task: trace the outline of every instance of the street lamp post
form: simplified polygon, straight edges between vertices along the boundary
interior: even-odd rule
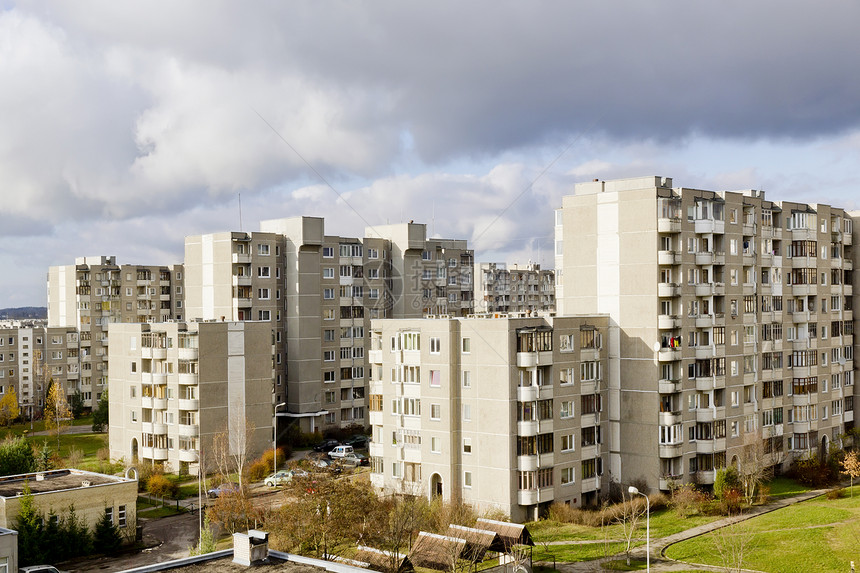
[[[639,494],[646,498],[646,571],[650,573],[650,501],[647,495],[641,492],[634,486],[630,486],[627,491],[632,495]]]
[[[286,405],[286,402],[274,405],[273,428],[273,473],[277,473],[277,448],[276,444],[277,436],[277,409]]]

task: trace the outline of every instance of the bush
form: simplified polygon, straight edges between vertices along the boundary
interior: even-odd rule
[[[815,455],[806,458],[793,461],[788,473],[788,476],[803,484],[817,488],[824,487],[836,482],[838,479],[838,471],[834,469],[833,464],[821,460]]]
[[[741,483],[737,469],[733,466],[725,468],[721,468],[717,470],[713,487],[714,494],[717,499],[722,500],[724,495],[731,490],[741,490]]]
[[[710,504],[710,500],[707,494],[700,491],[692,484],[687,484],[676,489],[672,492],[671,505],[674,509],[679,517],[684,518],[694,515],[706,513]]]
[[[31,445],[28,441],[21,437],[9,437],[0,444],[0,475],[10,475],[28,473],[36,469],[36,459],[35,454]]]
[[[556,502],[549,507],[547,517],[551,521],[576,524],[591,527],[599,527],[617,521],[622,518],[624,510],[622,503],[605,505],[599,509],[583,509]],[[669,499],[665,494],[657,493],[648,496],[651,512],[668,507]],[[646,504],[645,500],[640,496],[636,496],[633,501],[637,508],[644,511]]]
[[[178,490],[177,485],[171,480],[162,474],[151,475],[147,482],[147,491],[151,494],[160,497],[176,497]]]
[[[828,500],[835,500],[841,498],[843,493],[842,489],[837,487],[831,489],[827,492],[826,496]]]
[[[100,551],[108,555],[112,555],[120,549],[122,542],[117,526],[113,524],[111,517],[104,513],[96,526],[94,533],[94,547]]]

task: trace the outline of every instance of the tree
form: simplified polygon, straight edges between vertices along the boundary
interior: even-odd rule
[[[44,562],[43,538],[44,520],[40,512],[36,509],[29,484],[25,482],[15,529],[18,531],[18,547],[19,565],[24,566]]]
[[[781,462],[781,453],[782,449],[773,447],[773,441],[769,438],[763,438],[761,430],[745,433],[740,459],[737,470],[745,501],[749,504],[753,503],[758,486],[773,477],[773,467]],[[776,439],[782,440],[782,436]]]
[[[642,517],[647,512],[647,504],[640,498],[631,494],[628,498],[622,490],[622,499],[620,511],[616,521],[621,527],[625,545],[625,553],[627,567],[631,565],[630,552],[636,530]]]
[[[212,522],[220,526],[231,534],[236,532],[254,528],[256,524],[262,520],[262,513],[253,505],[245,492],[240,490],[235,492],[228,492],[220,494],[214,502],[207,510],[206,515],[211,518]]]
[[[200,537],[197,545],[190,548],[189,555],[192,556],[207,554],[215,551],[217,547],[211,527],[211,522],[208,513],[204,518],[203,525],[200,532]]]
[[[94,533],[94,547],[101,552],[109,555],[117,552],[123,543],[118,528],[112,521],[112,517],[105,512],[97,524]]]
[[[18,404],[18,398],[14,386],[10,385],[5,393],[0,400],[0,426],[6,426],[12,423],[19,416],[20,412]]]
[[[749,525],[748,521],[737,521],[732,524],[714,531],[712,537],[715,552],[727,573],[741,573],[744,569],[744,561],[754,547],[755,537],[754,533]]]
[[[853,498],[853,481],[855,478],[860,477],[860,452],[854,450],[846,453],[844,458],[841,462],[843,472],[849,475],[851,487],[851,495]]]
[[[36,467],[36,458],[31,444],[25,439],[21,437],[8,437],[0,445],[0,475],[12,475],[32,472]]]
[[[60,447],[60,435],[65,427],[71,424],[71,412],[69,408],[67,400],[60,383],[51,381],[45,404],[44,413],[46,429],[57,437],[57,446],[58,452]]]
[[[225,480],[234,472],[238,474],[240,489],[244,489],[244,473],[253,453],[250,449],[256,428],[246,420],[244,410],[238,404],[235,410],[236,414],[228,420],[224,430],[213,438],[212,450],[215,464],[218,471]]]
[[[76,390],[69,400],[69,405],[72,417],[76,419],[82,416],[84,412],[84,402],[82,394],[80,390]]]
[[[108,392],[106,389],[100,397],[95,410],[93,410],[93,421],[92,428],[93,432],[103,432],[107,430],[109,426],[109,411]]]

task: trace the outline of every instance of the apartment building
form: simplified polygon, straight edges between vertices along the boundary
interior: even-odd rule
[[[484,262],[475,265],[475,290],[476,312],[489,313],[555,312],[555,274],[553,270],[542,270],[539,264],[531,262],[523,268],[515,264],[510,270],[505,263],[496,263]]]
[[[482,510],[501,510],[516,521],[534,519],[554,501],[578,505],[595,503],[601,489],[607,487],[610,476],[604,470],[608,443],[603,439],[606,429],[606,391],[603,379],[607,355],[604,345],[609,320],[606,316],[541,318],[483,315],[457,318],[375,320],[372,324],[370,366],[371,482],[383,491],[433,496],[464,502]]]
[[[10,321],[0,325],[0,395],[14,391],[17,397],[21,416],[26,419],[41,415],[48,387],[51,382],[58,383],[65,391],[69,400],[79,390],[79,338],[76,328],[47,328],[44,323],[37,321]],[[92,397],[82,393],[81,398],[87,400]]]
[[[559,313],[605,313],[609,315],[609,471],[627,480],[644,477],[652,488],[667,489],[673,480],[712,483],[716,468],[742,462],[754,449],[768,464],[786,466],[794,458],[828,451],[854,424],[854,316],[853,270],[857,255],[853,245],[855,216],[833,206],[765,200],[763,191],[712,191],[674,187],[670,178],[649,177],[579,184],[556,212],[556,299]]]
[[[137,460],[142,463],[163,463],[169,471],[196,473],[201,463],[201,451],[210,457],[202,459],[206,471],[214,471],[213,442],[216,435],[227,432],[230,453],[244,451],[253,460],[272,444],[272,385],[273,334],[270,322],[234,321],[214,322],[132,324],[112,323],[109,328],[111,340],[109,359],[110,425],[108,430],[111,459]]]
[[[85,407],[92,407],[107,385],[108,325],[113,323],[156,322],[183,319],[182,266],[118,265],[114,256],[78,257],[73,265],[51,266],[47,278],[48,328],[70,328],[78,330],[79,348],[77,367],[80,375],[69,382],[66,392],[72,394],[72,386],[85,397]]]
[[[296,217],[263,221],[260,232],[245,233],[235,232],[187,237],[185,248],[186,318],[195,319],[270,320],[275,334],[275,403],[286,405],[278,415],[299,423],[303,431],[354,424],[366,424],[367,356],[370,322],[373,318],[418,317],[425,313],[463,315],[471,312],[473,252],[461,240],[427,239],[425,225],[412,223],[368,228],[363,238],[326,235],[323,217]]]

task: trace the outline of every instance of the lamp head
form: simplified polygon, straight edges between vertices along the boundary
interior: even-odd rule
[[[638,489],[634,486],[629,486],[628,491],[631,494],[635,495],[640,493]]]

